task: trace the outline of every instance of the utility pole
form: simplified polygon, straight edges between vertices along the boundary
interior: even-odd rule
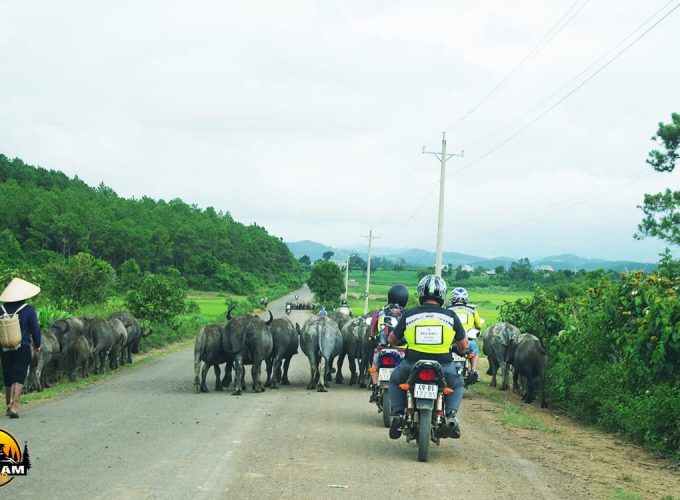
[[[368,239],[368,244],[367,267],[366,280],[365,291],[364,298],[365,296],[364,310],[364,314],[368,314],[369,288],[370,282],[371,260],[371,256],[372,240],[380,237],[372,235],[372,228],[370,228],[368,236],[361,236]]]
[[[435,274],[441,277],[442,263],[442,250],[443,228],[444,203],[445,183],[445,173],[446,163],[448,159],[454,156],[463,157],[464,153],[461,149],[461,154],[446,154],[446,142],[445,131],[442,134],[442,148],[440,153],[425,151],[425,146],[423,146],[422,154],[432,154],[440,160],[440,183],[439,206],[438,224],[436,250],[435,263]]]
[[[348,299],[348,283],[349,263],[350,258],[349,253],[346,258],[345,277],[345,289],[344,298],[346,302]]]

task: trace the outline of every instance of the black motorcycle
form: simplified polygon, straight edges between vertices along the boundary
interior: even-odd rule
[[[455,350],[452,353],[452,358],[454,363],[458,368],[459,372],[463,378],[464,384],[464,388],[468,388],[468,386],[475,384],[478,380],[478,376],[477,372],[472,370],[471,360],[473,356],[469,353],[462,355],[458,354]]]
[[[442,437],[449,437],[449,427],[445,418],[445,405],[444,396],[452,393],[454,389],[447,387],[445,375],[441,366],[436,360],[421,360],[414,363],[406,383],[400,385],[401,389],[407,391],[407,403],[403,423],[403,433],[406,437],[407,443],[414,439],[418,442],[418,460],[424,462],[428,460],[429,446],[431,441],[439,446]]]

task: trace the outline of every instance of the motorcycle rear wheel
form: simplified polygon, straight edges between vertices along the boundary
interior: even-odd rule
[[[383,389],[382,394],[383,423],[385,428],[389,428],[391,423],[391,404],[390,397],[388,389]]]
[[[418,436],[418,460],[422,462],[428,461],[428,454],[429,450],[431,429],[432,411],[431,409],[419,409]]]

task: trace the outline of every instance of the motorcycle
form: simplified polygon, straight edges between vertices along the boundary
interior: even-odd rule
[[[407,404],[403,420],[403,433],[406,437],[407,443],[415,439],[418,444],[418,460],[424,462],[428,460],[429,446],[431,441],[439,447],[441,438],[449,436],[448,425],[445,418],[445,405],[444,396],[452,393],[454,389],[447,387],[445,375],[441,366],[436,360],[421,360],[414,363],[406,383],[400,384],[399,388],[407,392]]]
[[[376,388],[376,395],[375,402],[378,408],[378,412],[383,414],[383,421],[384,427],[389,428],[391,421],[391,404],[389,394],[389,384],[391,375],[393,371],[399,364],[405,354],[405,349],[401,348],[395,348],[379,347],[377,362],[378,378],[378,384]]]
[[[454,363],[458,367],[459,373],[463,378],[464,384],[464,388],[468,388],[468,386],[475,384],[478,380],[478,375],[476,371],[473,374],[471,362],[473,355],[468,353],[467,355],[461,356],[456,352],[452,350],[452,358]]]
[[[291,313],[291,305],[286,303],[285,310],[286,315],[290,315]]]

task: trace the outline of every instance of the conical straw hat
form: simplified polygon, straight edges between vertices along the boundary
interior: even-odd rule
[[[5,302],[15,302],[28,299],[40,293],[41,289],[37,286],[20,278],[14,278],[0,295],[0,301]]]

